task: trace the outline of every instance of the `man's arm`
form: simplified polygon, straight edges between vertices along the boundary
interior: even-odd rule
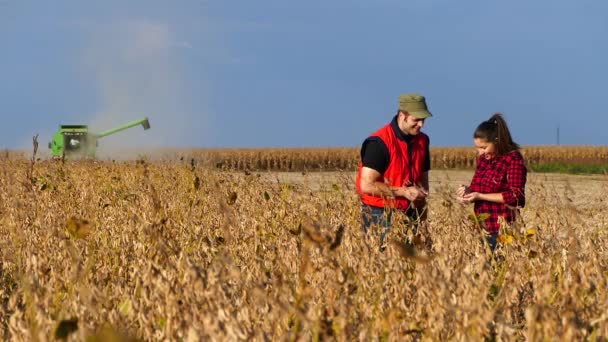
[[[396,188],[394,189],[388,185],[384,183],[379,181],[382,175],[377,171],[371,168],[364,166],[361,171],[361,189],[364,193],[380,197],[393,198],[398,195],[395,192],[399,190]]]
[[[430,189],[429,186],[429,172],[431,168],[430,146],[430,142],[427,142],[426,147],[424,165],[423,172],[420,179],[420,183],[419,185],[428,193]]]
[[[424,190],[428,193],[429,191],[429,171],[422,173],[421,177],[420,184]]]
[[[426,197],[425,191],[414,186],[410,187],[402,187],[390,186],[380,181],[382,175],[378,171],[364,166],[361,171],[361,189],[364,193],[376,196],[388,198],[400,197],[404,197],[410,200],[414,200]]]

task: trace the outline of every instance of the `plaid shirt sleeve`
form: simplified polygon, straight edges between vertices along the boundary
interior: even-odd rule
[[[525,186],[527,178],[527,170],[520,152],[514,152],[509,155],[507,162],[507,190],[502,192],[501,192],[506,205],[513,207],[525,207]]]

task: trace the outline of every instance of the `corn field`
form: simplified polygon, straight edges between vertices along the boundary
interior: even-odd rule
[[[360,161],[360,148],[345,147],[343,148],[301,148],[261,149],[207,149],[154,151],[153,158],[169,161],[180,159],[193,159],[206,166],[223,170],[274,171],[348,171],[357,169]],[[522,151],[529,164],[536,165],[556,162],[588,164],[608,164],[608,146],[573,146],[569,147],[549,146],[525,146]],[[433,169],[474,169],[476,163],[477,153],[473,147],[431,147],[431,164]]]
[[[319,148],[315,149],[243,149],[205,150],[191,153],[194,157],[205,161],[208,165],[223,169],[236,170],[307,171],[316,171],[356,170],[360,161],[359,148]],[[560,147],[543,146],[539,147],[525,147],[522,151],[529,164],[539,164],[555,162],[591,164],[608,163],[608,147],[581,146],[571,147]],[[477,153],[473,147],[431,147],[431,164],[433,168],[442,169],[475,169]]]
[[[480,244],[481,232],[471,215],[471,208],[456,203],[453,193],[459,183],[471,181],[472,171],[431,171],[428,229],[433,250],[420,246],[413,252],[402,243],[413,236],[406,223],[398,222],[388,236],[389,247],[381,253],[377,231],[365,236],[361,230],[360,203],[354,189],[356,149],[241,151],[190,152],[168,159],[125,161],[74,161],[56,162],[7,156],[0,159],[0,334],[4,340],[41,341],[58,339],[79,341],[176,340],[429,340],[608,340],[608,217],[605,194],[608,190],[608,176],[529,175],[527,194],[529,204],[522,212],[523,224],[503,231],[495,258]],[[465,167],[475,153],[469,147],[461,152],[434,150],[434,160]],[[528,159],[562,157],[564,152],[526,149]],[[344,168],[350,171],[297,173],[258,172],[254,170],[311,170],[315,164],[318,170]],[[572,158],[598,158],[606,149],[568,155]]]
[[[218,149],[156,149],[148,151],[111,151],[110,156],[101,156],[102,160],[148,159],[172,162],[178,160],[189,160],[193,159],[199,164],[212,168],[237,171],[282,171],[287,172],[298,171],[340,171],[357,170],[360,160],[360,149],[352,147],[340,148],[271,148],[249,149],[230,148]],[[523,148],[522,152],[528,163],[532,165],[546,164],[555,162],[589,164],[608,164],[608,146],[529,146]],[[476,163],[477,153],[473,147],[431,147],[431,164],[433,169],[474,169]],[[4,150],[0,152],[0,159],[26,159],[29,152]]]

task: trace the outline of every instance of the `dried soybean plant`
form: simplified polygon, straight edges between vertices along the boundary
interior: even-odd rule
[[[604,339],[608,337],[606,275],[608,217],[603,209],[606,179],[531,175],[528,190],[529,205],[523,211],[523,225],[505,230],[498,251],[493,258],[480,242],[480,232],[468,209],[453,201],[452,189],[458,182],[433,173],[428,229],[433,239],[433,250],[421,254],[403,248],[408,228],[398,222],[388,236],[388,248],[381,253],[377,234],[363,235],[360,222],[360,204],[353,188],[354,172],[283,174],[250,170],[235,172],[202,165],[195,157],[175,161],[142,159],[132,162],[68,161],[62,162],[38,161],[29,175],[30,159],[0,159],[0,324],[2,337],[8,340],[91,339],[190,340],[275,340],[366,339],[409,340],[558,339]],[[29,179],[35,179],[28,196],[21,185]]]

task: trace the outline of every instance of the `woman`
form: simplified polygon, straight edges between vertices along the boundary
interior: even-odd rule
[[[488,120],[483,122],[478,126],[473,135],[475,145],[479,153],[476,170],[472,180],[470,186],[461,185],[457,191],[458,200],[465,204],[474,203],[475,214],[479,217],[487,217],[482,222],[488,233],[487,241],[492,251],[496,248],[497,240],[500,229],[499,217],[503,217],[507,223],[512,223],[518,215],[518,208],[524,207],[525,203],[526,166],[520,151],[520,146],[514,142],[511,135],[506,122],[500,113],[496,113]]]

